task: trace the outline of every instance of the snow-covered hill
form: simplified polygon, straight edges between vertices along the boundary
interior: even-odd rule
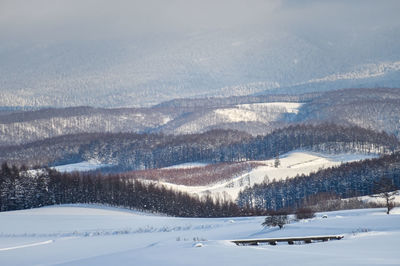
[[[279,126],[283,126],[290,118],[295,116],[303,103],[289,102],[267,102],[265,103],[259,103],[232,105],[225,107],[220,107],[208,108],[204,110],[197,110],[189,114],[186,114],[161,126],[160,129],[163,132],[173,134],[181,134],[196,133],[218,128],[243,130],[253,134],[266,134]]]
[[[210,195],[216,198],[225,199],[236,200],[237,197],[240,191],[247,187],[251,187],[255,184],[260,184],[264,182],[271,182],[274,180],[278,181],[287,178],[292,178],[297,175],[308,174],[312,172],[316,172],[321,169],[340,165],[342,163],[357,161],[374,158],[378,155],[352,154],[336,154],[336,155],[302,151],[295,151],[284,155],[279,159],[280,163],[279,167],[274,167],[275,159],[263,161],[255,161],[261,165],[239,176],[233,176],[232,179],[227,180],[214,184],[203,186],[191,186],[179,185],[163,182],[159,182],[166,186],[193,194],[202,195]]]
[[[397,265],[400,261],[400,254],[397,249],[400,244],[400,208],[395,208],[390,215],[386,215],[384,209],[370,209],[319,213],[316,218],[294,222],[281,229],[262,227],[263,217],[229,218],[175,218],[141,213],[127,210],[89,205],[72,205],[70,206],[55,206],[36,209],[0,213],[0,260],[2,265],[120,265],[244,265],[282,264],[287,265]],[[228,240],[236,239],[327,235],[344,235],[343,240],[299,245],[279,244],[275,246],[237,246]],[[329,218],[321,218],[323,214]]]

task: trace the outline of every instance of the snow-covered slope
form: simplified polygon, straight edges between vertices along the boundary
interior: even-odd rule
[[[230,122],[265,122],[276,121],[279,116],[286,113],[297,113],[302,104],[300,103],[295,103],[275,102],[273,103],[244,104],[237,106],[233,108],[226,108],[216,109],[214,112],[216,115],[222,117],[223,121]]]
[[[301,151],[296,151],[283,155],[279,160],[281,164],[277,167],[274,166],[275,159],[263,161],[256,161],[262,165],[238,177],[234,177],[233,179],[215,184],[206,186],[187,186],[161,182],[165,186],[191,193],[201,195],[210,195],[224,199],[230,199],[235,200],[237,197],[239,192],[245,188],[251,186],[265,182],[270,182],[274,180],[278,180],[295,177],[296,175],[307,174],[326,168],[340,165],[342,163],[373,158],[377,157],[377,155],[354,154],[339,154],[335,155]]]
[[[287,122],[287,118],[298,113],[299,108],[302,106],[302,103],[290,102],[269,102],[265,103],[242,104],[226,107],[217,107],[204,110],[199,110],[189,115],[185,115],[162,126],[162,131],[173,134],[182,134],[203,132],[214,128],[237,129],[255,134],[265,134],[273,130],[276,124]]]
[[[400,208],[394,209],[391,215],[386,215],[384,209],[374,209],[343,211],[325,213],[329,218],[321,218],[322,214],[317,214],[316,218],[292,223],[281,229],[262,227],[263,217],[232,218],[174,218],[145,214],[133,211],[95,206],[83,206],[71,205],[0,213],[0,260],[2,265],[97,265],[237,265],[264,265],[269,264],[302,265],[397,265],[400,261],[400,254],[397,249],[400,244]],[[279,244],[275,246],[237,246],[228,240],[237,239],[325,235],[338,234],[345,235],[343,240],[303,245],[295,245]]]
[[[90,161],[85,161],[77,163],[62,165],[51,167],[54,169],[60,172],[71,172],[78,171],[82,172],[95,170],[101,168],[109,166],[111,166],[112,165],[104,164],[103,164],[97,160],[88,160]]]

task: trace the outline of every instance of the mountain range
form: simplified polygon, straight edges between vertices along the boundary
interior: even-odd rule
[[[188,24],[186,28],[172,29],[168,27],[171,22],[165,22],[165,26],[139,33],[134,30],[136,17],[123,13],[119,16],[130,17],[126,25],[117,27],[113,21],[107,22],[116,28],[112,34],[108,31],[99,33],[81,32],[85,26],[71,28],[71,21],[64,22],[65,31],[49,30],[37,21],[18,38],[9,33],[15,24],[10,22],[9,29],[0,26],[0,32],[4,37],[0,46],[0,106],[49,107],[89,106],[103,108],[138,107],[148,107],[177,98],[195,98],[274,94],[298,94],[347,88],[400,87],[400,24],[395,11],[399,9],[397,1],[303,1],[300,6],[293,0],[258,2],[254,1],[243,7],[232,10],[237,3],[233,3],[213,12],[214,3],[204,2],[211,16],[206,28],[198,27],[193,18],[180,13],[173,15],[182,19],[179,24]],[[84,35],[77,38],[70,31]],[[162,23],[154,17],[152,23]],[[102,24],[95,24],[96,28],[101,28]],[[34,12],[39,7],[32,7]],[[247,8],[252,8],[248,15]],[[76,19],[79,23],[78,13]]]

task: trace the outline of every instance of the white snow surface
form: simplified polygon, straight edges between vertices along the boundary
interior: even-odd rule
[[[282,102],[272,102],[268,103],[243,104],[235,106],[234,108],[228,108],[216,109],[214,112],[216,115],[221,117],[224,121],[231,122],[269,122],[274,121],[281,115],[285,113],[298,113],[299,108],[302,106],[302,103]]]
[[[71,164],[61,165],[53,167],[52,168],[60,172],[71,172],[78,171],[83,172],[88,171],[95,170],[100,168],[110,166],[107,164],[103,164],[97,160],[92,159],[92,160],[80,162],[81,163],[75,163]]]
[[[281,230],[274,228],[262,228],[263,217],[219,218],[178,218],[146,214],[134,211],[90,205],[64,205],[0,213],[0,259],[1,265],[130,265],[290,265],[400,265],[400,255],[398,249],[400,242],[400,208],[395,208],[390,215],[386,215],[384,209],[372,209],[341,211],[317,214],[316,218],[290,223]],[[296,245],[279,244],[275,246],[264,245],[260,246],[237,246],[228,240],[244,239],[325,235],[345,235],[342,240]],[[329,218],[320,218],[325,214]]]
[[[162,185],[187,192],[192,194],[203,195],[210,194],[210,196],[228,199],[235,200],[241,190],[248,186],[252,186],[255,184],[259,184],[265,181],[266,177],[271,181],[275,180],[279,180],[287,178],[292,178],[299,174],[309,174],[312,172],[316,172],[321,169],[340,165],[342,163],[362,160],[378,157],[374,154],[367,155],[365,154],[348,153],[344,154],[327,154],[305,151],[297,150],[281,156],[279,168],[274,167],[274,159],[262,161],[254,161],[262,164],[262,165],[246,173],[232,179],[214,184],[205,186],[192,186],[178,185],[164,182],[160,182]]]

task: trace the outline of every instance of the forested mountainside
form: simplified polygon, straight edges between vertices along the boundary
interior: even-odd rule
[[[176,163],[185,162],[184,158],[196,155],[208,154],[213,150],[252,138],[251,136],[243,132],[233,131],[216,130],[200,134],[182,135],[146,134],[126,133],[87,133],[72,135],[66,135],[21,145],[4,147],[0,150],[2,161],[7,161],[14,164],[23,163],[30,165],[45,165],[53,163],[78,162],[84,160],[91,159],[97,159],[102,162],[129,169],[139,169],[161,167]]]
[[[239,194],[238,203],[241,206],[251,206],[259,208],[270,209],[297,208],[307,204],[307,200],[316,199],[320,196],[320,200],[326,200],[323,195],[336,195],[337,197],[346,198],[357,196],[361,196],[374,194],[378,181],[382,178],[388,178],[395,188],[400,188],[400,153],[398,152],[380,158],[356,162],[348,163],[335,167],[321,170],[306,176],[302,175],[294,178],[273,182],[266,182],[263,184],[258,184],[246,189]]]
[[[199,133],[212,129],[219,128],[235,129],[244,123],[248,124],[247,130],[252,132],[251,124],[258,126],[258,132],[265,133],[269,132],[276,127],[272,125],[286,125],[289,116],[293,115],[292,109],[286,107],[287,103],[297,107],[296,103],[300,100],[308,101],[317,95],[310,94],[302,96],[279,95],[275,96],[249,96],[226,98],[207,98],[194,101],[189,99],[174,101],[150,108],[129,108],[111,109],[84,107],[76,107],[56,109],[52,108],[33,111],[20,111],[0,113],[0,145],[10,145],[30,142],[61,135],[83,133],[105,132],[118,133],[122,132],[137,133],[163,132],[169,134],[176,134]],[[268,103],[265,107],[262,103]]]
[[[59,109],[44,109],[33,111],[9,111],[0,113],[0,146],[22,144],[68,134],[107,132],[112,133],[144,133],[191,134],[200,133],[215,129],[229,129],[245,131],[253,135],[265,135],[276,129],[287,127],[292,124],[311,123],[316,124],[328,122],[350,126],[355,125],[389,133],[399,136],[400,120],[400,89],[375,88],[373,89],[347,89],[324,93],[305,94],[296,96],[283,95],[230,97],[223,98],[180,99],[168,102],[149,108],[129,108],[111,109],[84,107],[75,107]]]
[[[137,109],[133,108],[127,109],[108,109],[85,107],[71,107],[73,108],[53,109],[43,109],[35,111],[16,112],[0,114],[0,145],[5,145],[25,143],[68,134],[103,132],[111,132],[115,133],[124,132],[147,132],[164,124],[178,116],[186,110],[181,110],[177,113],[173,109],[168,110],[155,108],[149,109]]]
[[[255,137],[239,131],[225,130],[214,130],[199,134],[179,135],[116,133],[67,135],[22,145],[3,147],[0,151],[0,160],[16,164],[39,165],[51,165],[69,162],[78,162],[93,159],[112,166],[116,171],[159,168],[186,162],[229,162],[249,160],[262,160],[297,149],[306,149],[330,152],[340,152],[353,151],[369,153],[384,153],[393,152],[399,148],[399,140],[394,136],[357,127],[346,127],[329,124],[321,125],[299,125],[277,130],[268,135]]]
[[[400,89],[395,89],[384,88],[380,89],[346,89],[329,92],[315,98],[300,108],[295,121],[316,123],[325,122],[330,122],[338,124],[355,125],[379,131],[382,130],[400,136]]]

